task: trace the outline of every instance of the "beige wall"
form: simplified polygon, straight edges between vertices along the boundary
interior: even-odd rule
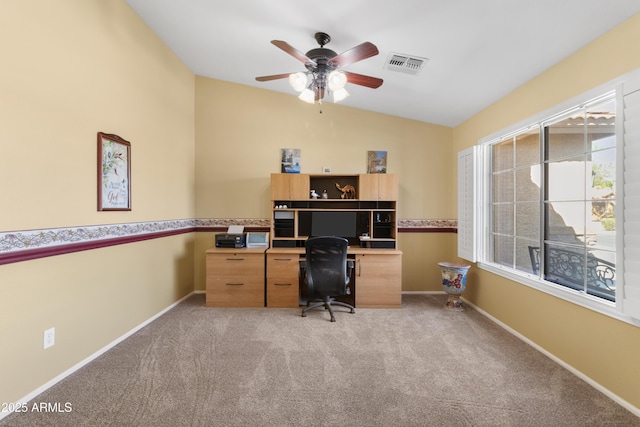
[[[280,172],[281,148],[301,148],[301,173],[320,174],[323,166],[331,166],[333,174],[349,174],[366,173],[367,150],[388,151],[388,171],[399,175],[400,195],[398,205],[399,219],[449,219],[457,217],[452,209],[454,196],[452,181],[446,179],[455,163],[451,153],[452,129],[346,107],[329,102],[323,103],[321,115],[319,106],[302,103],[294,94],[282,94],[201,77],[196,77],[196,217],[201,218],[270,218],[270,173]],[[439,282],[427,279],[437,275],[437,262],[451,253],[450,236],[440,233],[421,233],[419,237],[401,235],[398,247],[405,252],[403,286],[404,290],[439,290]],[[196,289],[204,289],[204,251],[213,245],[213,233],[198,233],[196,247]],[[434,252],[434,245],[440,249]]]
[[[452,184],[440,178],[449,175],[453,162],[449,160],[451,149],[452,129],[445,127],[350,108],[327,102],[322,105],[322,115],[317,105],[310,105],[298,100],[295,94],[283,94],[201,77],[196,77],[196,216],[200,218],[268,218],[270,214],[269,192],[270,174],[280,172],[281,148],[301,148],[301,173],[320,174],[322,166],[331,166],[333,174],[349,174],[366,173],[367,150],[379,150],[388,151],[388,172],[399,174],[400,198],[398,209],[400,218],[454,218]]]
[[[453,261],[457,242],[457,234],[453,233],[399,233],[399,247],[403,250],[402,291],[442,291],[442,279],[440,270],[436,263],[443,261]]]
[[[2,345],[0,365],[4,367],[0,376],[0,401],[9,402],[18,400],[150,318],[169,305],[192,291],[193,251],[192,235],[184,234],[172,237],[81,252],[31,261],[0,266],[0,341]],[[55,326],[55,346],[43,351],[43,331]]]
[[[122,0],[29,0],[2,0],[0,7],[0,38],[3,42],[0,76],[0,183],[0,231],[7,231],[189,218],[194,217],[194,76]],[[190,292],[193,287],[193,233],[167,238],[0,266],[0,402],[15,402]],[[115,133],[132,142],[132,212],[96,212],[97,136],[98,131]],[[43,351],[43,330],[56,327],[56,346]]]
[[[637,356],[640,352],[640,328],[615,320],[481,270],[475,268],[469,279],[470,284],[466,297],[481,308],[629,402],[636,407],[640,407],[640,370],[629,368],[638,365]],[[631,19],[547,71],[456,128],[454,132],[454,153],[472,145],[482,138],[552,107],[640,67],[640,57],[637,53],[637,42],[640,38],[640,14]]]
[[[192,217],[193,213],[193,156],[194,76],[130,9],[123,1],[69,0],[63,2],[6,0],[2,2],[2,21],[0,35],[9,42],[3,45],[3,65],[0,69],[2,90],[0,138],[3,150],[2,182],[14,182],[20,185],[4,185],[2,202],[12,209],[2,211],[2,229],[6,230]],[[132,159],[133,211],[124,213],[105,213],[96,211],[96,135],[98,131],[115,133],[132,142]]]

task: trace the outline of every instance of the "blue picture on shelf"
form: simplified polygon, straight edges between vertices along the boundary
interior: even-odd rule
[[[282,149],[281,168],[281,173],[287,173],[300,174],[300,149]]]

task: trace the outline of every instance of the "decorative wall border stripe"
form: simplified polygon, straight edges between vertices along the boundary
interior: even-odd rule
[[[52,256],[66,254],[93,249],[97,249],[111,246],[124,244],[187,233],[195,231],[193,228],[129,236],[125,237],[80,242],[69,244],[58,245],[22,250],[13,251],[8,253],[0,253],[0,265],[5,264],[31,260]]]
[[[40,248],[109,239],[164,232],[182,229],[193,229],[196,225],[195,220],[190,219],[186,220],[177,220],[131,223],[86,226],[7,232],[0,233],[0,254],[8,251]]]
[[[196,221],[192,219],[176,220],[130,223],[32,230],[5,232],[0,233],[0,265],[10,263],[98,248],[175,235],[195,231]]]
[[[457,220],[442,220],[420,219],[402,219],[398,221],[398,232],[403,233],[429,233],[438,232],[457,233]]]
[[[270,231],[270,219],[214,219],[206,218],[114,224],[18,231],[0,232],[0,265],[93,249],[165,237],[192,232],[223,232],[231,225],[243,225],[246,231]],[[457,220],[398,220],[398,231],[403,233],[442,232],[457,232]]]
[[[457,233],[457,228],[430,227],[422,228],[418,227],[414,227],[404,228],[399,227],[398,230],[399,233]]]
[[[238,219],[228,218],[223,219],[217,218],[201,218],[195,220],[198,230],[209,228],[215,228],[217,229],[221,227],[225,228],[225,229],[232,225],[240,225],[246,228],[263,228],[270,229],[270,220],[267,218],[261,218],[257,219],[253,218],[248,219],[246,218],[236,218]]]

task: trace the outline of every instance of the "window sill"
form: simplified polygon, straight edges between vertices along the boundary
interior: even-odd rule
[[[622,313],[615,303],[598,298],[582,294],[580,292],[544,281],[537,277],[526,273],[519,273],[496,264],[478,262],[478,267],[482,269],[513,281],[535,289],[545,293],[572,303],[623,322],[631,324],[635,326],[640,326],[640,321]]]

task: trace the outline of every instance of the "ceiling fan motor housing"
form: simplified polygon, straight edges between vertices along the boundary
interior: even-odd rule
[[[311,63],[305,64],[305,67],[310,71],[314,72],[324,70],[332,70],[336,68],[328,65],[329,60],[338,55],[336,52],[332,50],[324,48],[316,48],[307,52],[306,55],[307,57],[315,62],[315,64]]]
[[[315,40],[322,47],[309,50],[306,54],[308,58],[315,62],[315,64],[305,64],[306,68],[311,72],[325,74],[337,68],[329,65],[329,60],[337,56],[337,53],[333,50],[324,48],[324,46],[330,42],[331,38],[327,33],[321,32],[316,32],[314,36]]]

